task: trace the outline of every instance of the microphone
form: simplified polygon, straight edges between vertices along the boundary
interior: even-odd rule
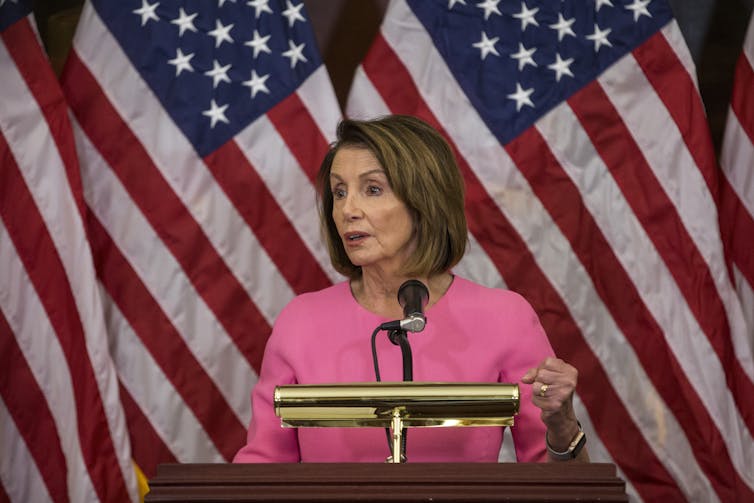
[[[424,311],[429,299],[429,295],[428,288],[419,280],[411,279],[403,283],[400,287],[397,295],[399,303],[403,309],[404,319],[384,323],[379,327],[383,330],[403,330],[409,332],[421,332],[425,328],[426,322]]]

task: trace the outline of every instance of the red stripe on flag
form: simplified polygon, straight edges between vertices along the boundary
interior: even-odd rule
[[[690,309],[712,345],[726,372],[726,379],[749,430],[754,433],[754,403],[744,397],[754,396],[754,384],[749,380],[734,353],[730,337],[730,329],[724,307],[708,267],[682,222],[673,204],[669,199],[620,116],[599,84],[594,81],[572,96],[568,102],[619,186],[632,210],[646,231],[675,280]]]
[[[2,354],[4,368],[0,375],[0,394],[38,469],[48,491],[54,501],[68,502],[67,465],[54,419],[45,397],[34,376],[1,309],[0,311],[0,354]],[[10,455],[7,451],[3,455]]]
[[[734,80],[734,85],[731,98],[731,107],[748,137],[750,142],[754,144],[754,92],[754,72],[745,54],[741,54],[737,63]]]
[[[83,129],[117,176],[165,245],[180,263],[187,276],[240,350],[255,369],[259,370],[265,343],[271,328],[238,280],[219,255],[203,231],[163,177],[142,145],[116,111],[90,72],[83,64],[73,50],[69,55],[63,79],[66,95],[73,110]]]
[[[754,251],[752,247],[752,238],[754,234],[754,220],[727,179],[724,176],[721,185],[721,192],[719,212],[721,216],[720,221],[721,231],[724,241],[726,252],[732,259],[748,283],[754,287]]]
[[[312,182],[315,183],[320,163],[328,151],[328,142],[320,133],[319,127],[297,94],[293,93],[280,102],[267,112],[269,118],[281,136],[303,170]]]
[[[97,273],[101,281],[135,332],[187,405],[193,412],[219,451],[227,460],[231,460],[238,448],[243,444],[246,434],[246,429],[237,418],[215,383],[206,373],[180,335],[112,240],[107,231],[90,211],[87,220]]]
[[[610,385],[599,361],[580,336],[580,331],[560,297],[540,269],[522,238],[497,207],[453,143],[450,141],[466,183],[466,207],[470,229],[510,286],[530,301],[538,312],[556,353],[580,369],[582,377],[579,386],[579,395],[591,411],[600,411],[600,416],[591,415],[605,445],[616,455],[616,461],[635,484],[636,489],[648,500],[682,500],[683,496],[675,482],[647,444],[619,398]],[[419,115],[448,137],[421,96],[405,67],[379,33],[363,65],[365,71],[392,112]],[[567,342],[565,337],[557,337],[558,333],[569,334]],[[619,432],[613,426],[617,424],[622,425]],[[626,445],[626,438],[631,438],[630,444]]]
[[[751,241],[754,234],[754,215],[750,214],[727,178],[723,175],[721,185],[719,220],[727,257],[734,262],[748,283],[754,287],[754,253],[752,249]],[[741,127],[747,136],[750,143],[754,144],[754,96],[751,90],[754,89],[754,72],[745,54],[742,52],[737,63],[731,100],[731,110],[737,119]],[[746,169],[753,170],[752,166],[736,166],[735,170]]]
[[[718,194],[718,165],[707,122],[707,118],[698,92],[691,77],[662,32],[658,32],[633,51],[633,55],[678,128],[690,153],[706,182],[710,193],[714,196]]]
[[[4,486],[3,485],[1,480],[0,482],[0,503],[11,503],[8,495],[5,490]]]
[[[727,450],[711,450],[712,446],[725,445],[722,436],[679,363],[666,343],[662,330],[648,309],[631,279],[619,261],[582,199],[579,191],[557,161],[546,142],[535,128],[530,128],[505,147],[569,242],[593,280],[593,286],[637,355],[652,382],[680,424],[689,441],[696,458],[723,501],[733,499],[736,495],[729,492],[730,474],[736,472]],[[569,340],[562,340],[565,346]]]
[[[329,286],[331,282],[309,250],[287,217],[280,208],[264,182],[234,141],[230,141],[203,159],[206,164],[235,207],[252,230],[280,272],[296,293],[315,291]]]
[[[104,501],[113,501],[121,499],[128,494],[106,419],[106,415],[92,365],[87,352],[86,336],[66,273],[52,238],[12,155],[4,137],[0,134],[0,155],[4,169],[0,170],[0,216],[4,221],[12,241],[54,329],[66,358],[71,376],[78,420],[77,425],[82,453],[94,487],[100,499]],[[94,337],[103,337],[105,334],[90,334]]]
[[[132,449],[132,456],[148,480],[156,474],[156,466],[161,463],[176,463],[177,459],[155,431],[151,423],[125,387],[119,382],[119,392],[125,413]]]
[[[12,25],[0,34],[17,68],[38,105],[40,110],[49,126],[49,132],[64,164],[71,189],[80,214],[84,215],[85,209],[78,162],[72,130],[68,116],[68,107],[59,85],[58,80],[49,63],[27,18],[25,18]]]

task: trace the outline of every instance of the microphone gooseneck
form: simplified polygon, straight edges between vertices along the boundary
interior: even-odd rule
[[[398,301],[403,310],[404,319],[384,323],[378,326],[371,335],[371,346],[375,375],[377,382],[381,380],[376,347],[376,336],[379,331],[384,330],[388,331],[389,340],[400,347],[402,356],[403,370],[403,381],[413,381],[413,369],[412,354],[408,339],[407,332],[420,332],[424,330],[427,321],[423,311],[429,300],[429,290],[420,280],[411,279],[402,284],[397,292]],[[403,430],[402,459],[406,460],[406,452],[407,432]],[[391,446],[391,435],[388,427],[386,433],[389,449]]]

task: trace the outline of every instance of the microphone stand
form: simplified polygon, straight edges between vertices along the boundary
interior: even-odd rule
[[[394,345],[398,345],[401,349],[402,359],[403,381],[408,382],[413,381],[413,368],[412,353],[406,330],[392,330],[388,332],[388,338]],[[406,449],[407,451],[407,437],[408,429],[402,428],[401,433],[403,440],[401,446],[401,461],[407,460]]]
[[[403,369],[403,382],[413,381],[413,367],[412,354],[407,335],[407,331],[420,332],[425,328],[426,319],[422,312],[429,300],[429,292],[426,286],[421,281],[414,279],[409,279],[402,284],[398,290],[398,302],[403,309],[404,319],[383,323],[374,330],[371,340],[372,352],[376,380],[380,382],[380,375],[376,347],[376,335],[381,330],[387,330],[389,341],[401,348]],[[386,428],[387,439],[393,453],[389,459],[399,454],[391,447],[400,443],[401,447],[400,459],[393,462],[404,462],[406,458],[406,435],[407,429],[402,427],[399,420],[393,424],[393,435],[395,443],[391,441],[390,430]]]
[[[413,381],[413,372],[412,351],[408,339],[406,330],[391,330],[388,334],[388,338],[394,345],[398,345],[400,347],[402,355],[403,377],[403,382],[408,382]]]
[[[401,349],[402,359],[403,381],[408,382],[413,381],[413,366],[412,353],[406,331],[401,329],[388,330],[388,338],[394,345],[398,345]],[[373,333],[371,339],[372,350],[376,381],[380,383],[381,379],[377,357],[376,346],[376,335],[380,330],[379,326]],[[401,456],[403,462],[407,459],[406,452],[408,430],[403,427],[400,433],[403,439],[401,446]],[[391,435],[389,428],[385,428],[388,446],[392,446]]]

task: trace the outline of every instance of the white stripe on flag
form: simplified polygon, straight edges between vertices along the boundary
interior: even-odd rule
[[[97,501],[98,496],[93,487],[89,472],[82,456],[77,417],[76,403],[68,363],[58,340],[57,335],[19,257],[3,221],[0,219],[0,276],[7,285],[14,285],[14,295],[9,297],[0,296],[0,307],[16,338],[19,347],[51,411],[66,461],[69,496],[72,501]]]
[[[248,379],[254,375],[254,371],[203,300],[197,293],[173,255],[163,246],[157,246],[161,241],[132,200],[118,179],[108,167],[76,121],[73,121],[77,147],[80,157],[87,160],[81,164],[82,180],[87,204],[106,228],[113,241],[129,262],[202,367],[217,385],[223,396],[241,422],[250,417],[250,404],[248,399],[251,384]]]
[[[749,327],[754,327],[754,288],[746,280],[737,266],[733,263],[733,274],[736,288],[743,307],[744,315],[745,316]],[[754,346],[754,330],[750,335],[750,339],[753,346]]]
[[[732,188],[749,214],[754,216],[754,167],[754,145],[743,128],[737,115],[729,109],[725,131],[725,141],[721,153],[721,164],[724,168],[723,171]]]
[[[116,305],[103,289],[102,294],[106,302],[106,317],[111,349],[121,382],[137,403],[157,434],[167,446],[179,462],[188,463],[193,462],[216,463],[225,461],[223,457],[186,403],[129,325]],[[248,416],[241,421],[247,422],[250,418],[250,411],[246,411]]]
[[[244,155],[255,169],[286,216],[332,282],[343,278],[332,267],[327,250],[322,243],[318,212],[312,211],[316,206],[316,193],[314,187],[290,151],[285,142],[266,115],[262,115],[241,132],[236,135],[235,140]],[[288,301],[284,301],[277,305],[280,310]]]
[[[677,22],[674,18],[669,24],[662,28],[661,32],[670,46],[673,48],[679,60],[689,75],[698,93],[699,88],[695,64],[682,33]]]
[[[359,120],[364,120],[373,118],[376,116],[386,115],[390,113],[390,109],[374,86],[364,70],[363,65],[358,65],[349,94],[346,111],[348,117]]]
[[[0,458],[0,481],[6,492],[18,501],[31,502],[40,502],[52,500],[34,459],[29,451],[4,402],[0,396],[0,446],[3,454]]]
[[[79,211],[70,188],[65,166],[53,141],[48,123],[21,75],[17,73],[4,44],[0,44],[0,68],[4,68],[3,91],[0,95],[0,126],[36,205],[39,210],[60,259],[74,299],[86,341],[87,355],[95,370],[94,375],[105,413],[116,456],[126,484],[133,494],[136,483],[129,456],[130,450],[124,417],[119,400],[115,370],[108,351],[100,300],[95,281],[96,275],[91,258],[91,252]]]
[[[739,301],[729,279],[720,239],[710,239],[710,229],[717,228],[717,206],[674,121],[633,57],[628,54],[600,76],[598,80],[628,127],[660,184],[674,205],[681,220],[708,266],[727,315],[732,339],[737,356],[749,378],[754,380],[754,363],[747,338],[748,333],[744,322]],[[644,103],[642,107],[635,106],[637,101]],[[661,143],[656,138],[664,138]]]
[[[612,177],[595,176],[608,170],[581,128],[572,127],[578,122],[568,105],[562,104],[538,121],[537,127],[542,133],[561,165],[578,188],[587,207],[602,231],[621,264],[631,278],[646,306],[664,333],[665,339],[687,375],[698,377],[689,380],[721,431],[743,431],[747,438],[748,432],[726,384],[724,369],[686,302],[677,302],[682,296],[675,281],[644,230],[631,211],[622,193]],[[738,438],[722,435],[739,471],[746,466],[747,456],[742,455]],[[670,445],[666,452],[671,455],[677,455],[677,446]],[[697,376],[700,367],[705,369],[704,376]]]
[[[337,123],[341,120],[340,109],[325,65],[320,65],[301,85],[296,92],[304,105],[313,118],[322,136],[327,142],[335,141]]]

